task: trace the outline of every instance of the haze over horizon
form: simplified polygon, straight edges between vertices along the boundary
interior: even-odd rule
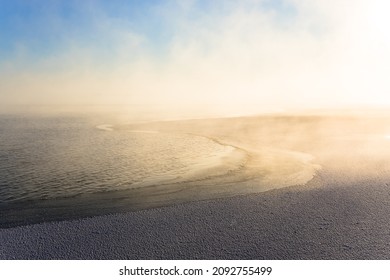
[[[388,78],[390,67],[390,20],[387,14],[390,4],[383,0],[368,0],[330,2],[323,0],[282,0],[206,1],[202,0],[168,1],[60,1],[0,1],[0,91],[1,107],[38,105],[43,107],[62,106],[81,108],[88,106],[120,106],[129,110],[152,113],[164,111],[168,115],[208,115],[212,112],[219,115],[250,114],[321,108],[329,109],[386,106],[390,105],[390,85]]]

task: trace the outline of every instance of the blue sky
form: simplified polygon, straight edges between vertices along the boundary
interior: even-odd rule
[[[65,50],[70,42],[82,46],[88,45],[96,50],[111,51],[118,43],[112,35],[110,28],[130,31],[145,37],[143,48],[163,50],[171,42],[172,38],[181,29],[177,21],[181,19],[185,19],[196,24],[197,18],[208,17],[218,17],[230,12],[231,6],[229,1],[186,1],[179,2],[173,1],[142,0],[84,1],[76,1],[72,0],[64,1],[17,0],[13,1],[1,0],[0,5],[0,54],[2,59],[9,59],[19,51],[23,51],[33,58],[38,58],[50,55],[54,55]],[[274,12],[278,15],[281,22],[292,15],[294,11],[292,6],[281,0],[268,0],[248,5],[248,9],[261,9]],[[111,26],[103,26],[102,21],[110,22]]]
[[[205,108],[235,113],[246,112],[251,113],[292,108],[330,107],[363,104],[390,104],[390,86],[388,82],[390,37],[387,27],[390,23],[386,12],[390,6],[385,0],[358,1],[341,0],[336,3],[324,0],[190,0],[144,1],[140,0],[84,1],[0,0],[0,97],[3,104],[130,104],[141,104],[152,107],[183,108],[194,111]]]
[[[1,45],[2,55],[13,55],[20,47],[24,47],[29,54],[38,57],[60,52],[72,41],[81,46],[88,44],[93,45],[97,48],[109,48],[111,41],[109,37],[109,33],[100,26],[98,21],[102,17],[106,17],[117,21],[122,25],[129,25],[122,27],[131,29],[142,28],[143,22],[150,15],[149,6],[145,4],[145,1],[132,1],[130,6],[128,1],[18,1],[1,1],[0,11],[1,37]]]

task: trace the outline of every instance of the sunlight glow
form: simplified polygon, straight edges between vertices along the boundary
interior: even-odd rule
[[[308,110],[320,108],[326,109],[390,105],[390,85],[388,77],[390,70],[390,18],[388,14],[390,2],[382,0],[341,0],[336,3],[324,0],[288,0],[269,6],[260,5],[260,1],[223,1],[207,6],[196,0],[183,5],[168,1],[158,4],[152,1],[143,1],[139,6],[130,1],[122,7],[106,2],[93,1],[94,9],[83,4],[69,4],[72,16],[60,5],[53,4],[52,10],[41,10],[35,6],[30,6],[32,17],[23,17],[25,11],[13,5],[9,13],[2,15],[0,5],[0,36],[5,43],[0,43],[0,106],[16,105],[29,106],[37,105],[52,106],[82,106],[126,106],[133,115],[139,114],[139,109],[170,118],[184,116],[231,115],[267,113],[281,110]],[[15,28],[14,18],[23,19],[23,24]]]

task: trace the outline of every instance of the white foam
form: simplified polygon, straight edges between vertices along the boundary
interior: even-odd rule
[[[128,132],[135,133],[159,133],[158,131],[146,130],[131,130]]]
[[[108,131],[113,131],[112,125],[108,124],[102,124],[95,127],[98,129]]]

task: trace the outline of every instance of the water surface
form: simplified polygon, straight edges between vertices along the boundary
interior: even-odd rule
[[[257,192],[299,184],[303,185],[314,176],[317,166],[311,163],[312,156],[299,152],[265,147],[260,149],[254,150],[230,142],[224,137],[211,137],[206,133],[191,133],[191,125],[184,129],[170,130],[148,129],[148,125],[124,128],[90,116],[50,116],[42,117],[36,116],[8,115],[0,117],[0,210],[3,214],[0,220],[0,226],[5,227],[48,221],[77,218],[158,207],[197,200],[211,199]],[[217,125],[213,131],[221,129]]]

